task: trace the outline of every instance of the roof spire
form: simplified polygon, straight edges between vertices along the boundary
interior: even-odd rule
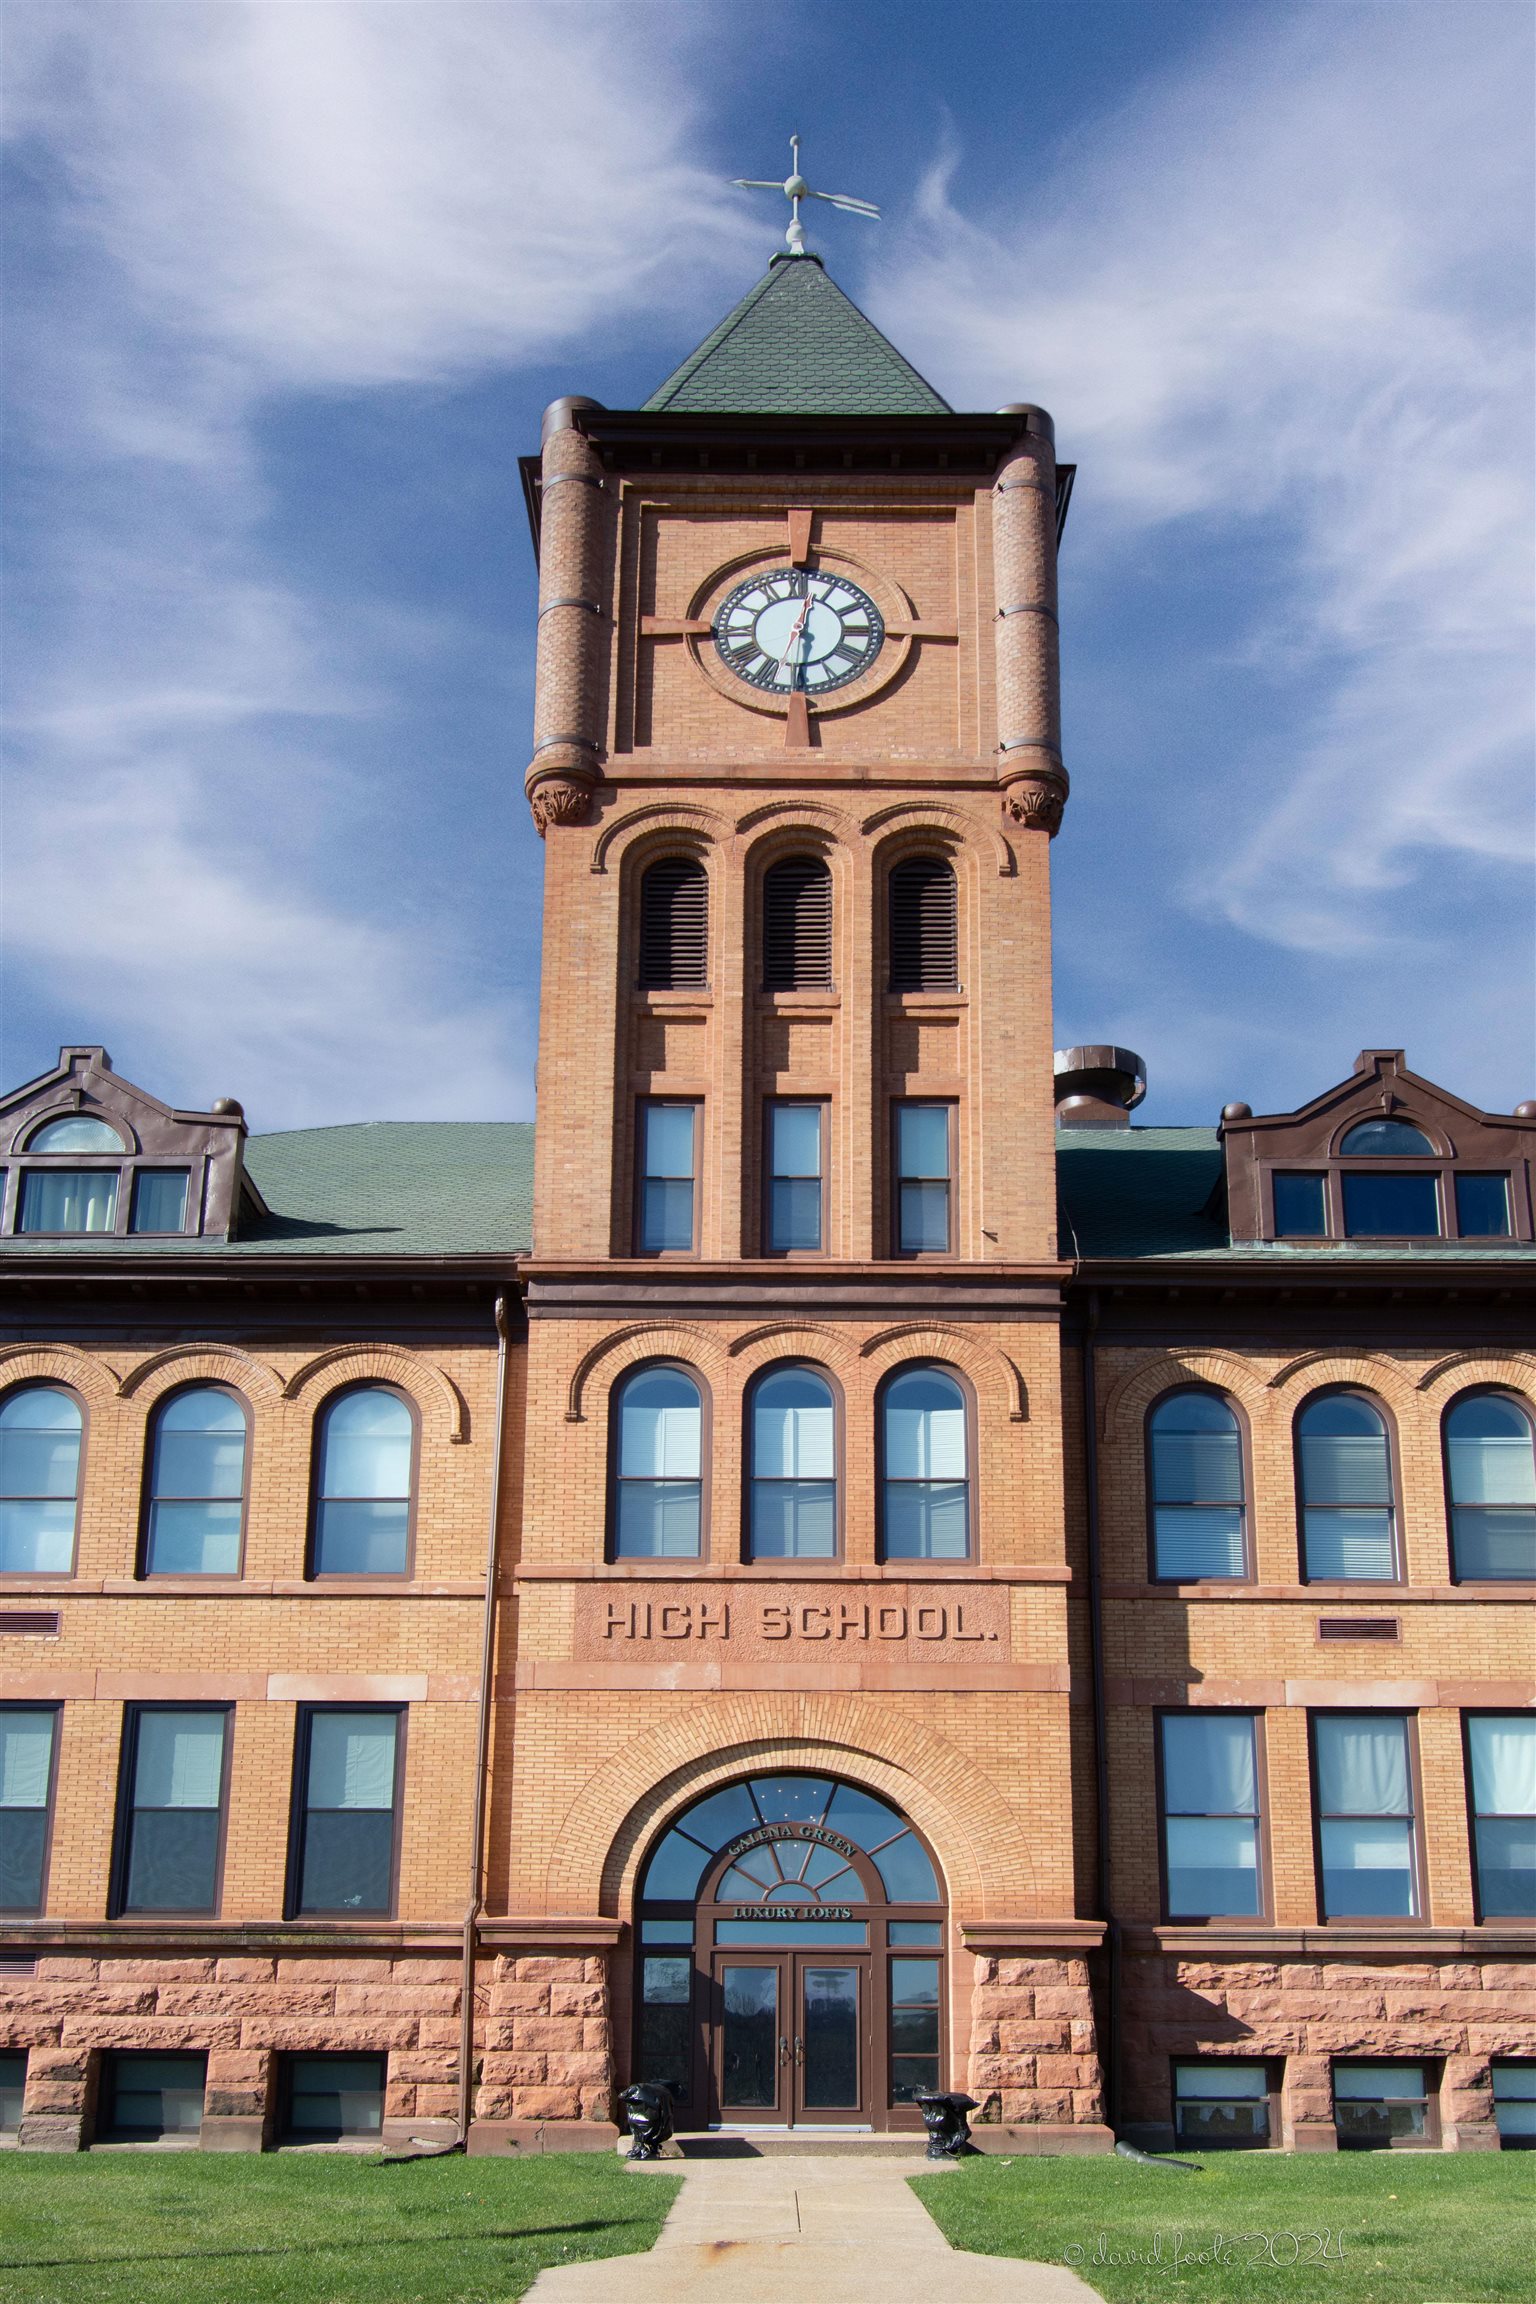
[[[785,235],[789,255],[796,257],[806,256],[805,237],[800,212],[801,200],[812,198],[825,201],[844,210],[879,221],[880,209],[873,204],[845,195],[832,194],[812,189],[800,170],[800,137],[793,133],[790,139],[792,154],[791,173],[782,183],[775,180],[732,179],[739,188],[764,189],[781,192],[791,202],[791,219]]]

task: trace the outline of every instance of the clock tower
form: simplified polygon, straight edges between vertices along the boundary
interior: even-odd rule
[[[1055,557],[1071,479],[1040,407],[954,412],[802,248],[791,247],[640,409],[559,399],[523,472],[540,562],[536,719],[527,794],[546,847],[543,988],[515,1685],[492,1816],[511,1949],[553,1942],[604,1966],[603,2057],[543,2088],[489,2055],[480,2117],[585,2116],[628,2079],[665,2079],[684,2123],[912,2125],[923,2087],[968,2088],[996,2119],[1103,2137],[1086,1958],[1100,1930],[1078,1914],[1071,1769],[1051,1034],[1048,854],[1068,793],[1059,730]],[[1057,1993],[1054,2070],[996,2054],[999,2013],[1030,2017],[1024,1969]]]

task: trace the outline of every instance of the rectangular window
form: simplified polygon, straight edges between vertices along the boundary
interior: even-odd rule
[[[951,1246],[952,1104],[900,1103],[895,1108],[897,1207],[897,1249],[902,1254],[947,1253]]]
[[[168,2135],[196,2136],[201,2128],[206,2086],[206,2055],[200,2053],[148,2054],[109,2052],[103,2059],[101,2107],[97,2133],[106,2138],[149,2141]]]
[[[141,1169],[135,1174],[130,1216],[130,1232],[150,1234],[176,1234],[185,1231],[189,1172],[183,1169]]]
[[[0,2054],[0,2135],[13,2135],[19,2130],[22,2115],[27,2061],[25,2052],[7,2051]]]
[[[283,2131],[293,2141],[317,2142],[353,2136],[378,2136],[383,2123],[386,2058],[383,2054],[354,2055],[321,2053],[285,2057],[282,2070]]]
[[[890,1961],[890,2011],[891,2103],[912,2103],[920,2093],[936,2091],[939,2077],[940,1963],[938,1959],[895,1958]]]
[[[1344,1226],[1347,1237],[1436,1237],[1440,1230],[1437,1175],[1431,1172],[1380,1172],[1369,1170],[1345,1170],[1342,1175]]]
[[[126,1794],[122,1808],[118,1911],[216,1911],[218,1903],[228,1708],[176,1709],[148,1706],[130,1708],[125,1725],[124,1764]]]
[[[1275,1237],[1280,1238],[1313,1238],[1326,1236],[1325,1178],[1322,1173],[1276,1172],[1272,1180]]]
[[[56,1709],[0,1706],[0,1912],[36,1913],[42,1910],[57,1717]]]
[[[696,1242],[696,1150],[698,1105],[693,1102],[644,1101],[640,1107],[639,1248],[644,1253],[691,1252]]]
[[[823,1246],[823,1160],[824,1106],[818,1102],[774,1101],[767,1106],[767,1170],[766,1247],[773,1253],[819,1253]]]
[[[1258,1850],[1259,1801],[1254,1715],[1180,1713],[1161,1715],[1161,1774],[1168,1913],[1171,1919],[1259,1915],[1263,1909]]]
[[[1340,2148],[1365,2149],[1421,2144],[1430,2139],[1430,2105],[1426,2069],[1422,2064],[1394,2063],[1375,2064],[1335,2062],[1333,2069],[1335,2120]]]
[[[1402,1715],[1322,1713],[1313,1718],[1316,1795],[1324,1920],[1364,1917],[1416,1917],[1419,1907],[1408,1717]]]
[[[36,1170],[23,1173],[19,1229],[23,1233],[84,1234],[110,1233],[115,1229],[118,1180],[117,1170]]]
[[[1466,1723],[1472,1794],[1474,1848],[1480,1920],[1509,1917],[1536,1917],[1536,1715],[1469,1715]]]
[[[1508,1237],[1510,1230],[1508,1176],[1501,1173],[1456,1173],[1454,1182],[1458,1232],[1463,1237]]]
[[[693,2035],[691,2012],[693,1953],[689,1951],[678,1953],[644,1953],[642,1964],[639,2072],[645,2080],[667,2087],[678,2102],[686,2102],[692,2097]]]
[[[1536,2061],[1496,2061],[1490,2066],[1495,2119],[1502,2150],[1536,2150]]]
[[[296,1879],[290,1905],[295,1913],[389,1914],[393,1906],[401,1718],[397,1710],[314,1709],[300,1714],[300,1789]]]
[[[1175,2136],[1178,2147],[1195,2150],[1262,2148],[1271,2143],[1270,2076],[1265,2063],[1215,2059],[1174,2065]]]

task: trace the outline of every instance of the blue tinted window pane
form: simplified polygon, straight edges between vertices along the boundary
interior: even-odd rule
[[[643,1174],[651,1179],[691,1179],[694,1172],[695,1107],[691,1104],[652,1104],[645,1107]]]
[[[413,1438],[411,1414],[401,1398],[382,1389],[363,1389],[344,1394],[326,1409],[322,1428],[320,1490],[328,1498],[405,1499],[410,1493]]]
[[[648,1251],[689,1251],[693,1245],[693,1185],[691,1180],[662,1180],[646,1179],[642,1189],[641,1246]]]
[[[1349,1153],[1349,1159],[1430,1159],[1436,1150],[1427,1135],[1405,1120],[1361,1120],[1360,1126],[1350,1130],[1338,1150]]]
[[[1475,1835],[1482,1917],[1536,1917],[1536,1818],[1479,1818]]]
[[[118,1153],[124,1149],[121,1139],[113,1128],[98,1118],[84,1113],[62,1117],[46,1123],[33,1134],[27,1145],[28,1151],[36,1153]]]
[[[314,1565],[316,1574],[401,1575],[407,1568],[409,1507],[405,1501],[325,1500],[318,1506]]]
[[[1154,1573],[1159,1580],[1194,1581],[1211,1578],[1243,1579],[1246,1569],[1243,1513],[1240,1506],[1186,1507],[1158,1504],[1154,1512]]]
[[[909,1830],[877,1852],[874,1861],[885,1885],[888,1902],[938,1902],[939,1890],[932,1865],[925,1851]]]
[[[109,2133],[149,2136],[198,2133],[202,2120],[205,2090],[206,2057],[200,2054],[160,2055],[119,2054],[109,2058],[106,2076],[106,2126]]]
[[[1454,1178],[1459,1233],[1464,1237],[1504,1237],[1510,1233],[1508,1182],[1506,1175],[1461,1173]]]
[[[898,1173],[903,1180],[946,1180],[950,1172],[949,1145],[949,1106],[941,1104],[904,1104],[897,1108]]]
[[[1340,1150],[1345,1156],[1424,1157],[1433,1156],[1434,1148],[1424,1134],[1411,1124],[1399,1120],[1385,1119],[1362,1122],[1350,1130],[1341,1143]]]
[[[821,1106],[812,1104],[777,1104],[771,1110],[771,1172],[775,1177],[813,1179],[821,1175]]]
[[[768,1481],[753,1481],[752,1498],[751,1549],[754,1558],[801,1557],[832,1558],[836,1552],[836,1490],[832,1482]]]
[[[155,1170],[141,1169],[135,1178],[129,1230],[138,1233],[181,1233],[185,1228],[188,1182],[188,1172],[184,1170]]]
[[[23,1175],[19,1230],[24,1233],[92,1234],[111,1232],[115,1225],[118,1173],[111,1170],[75,1171],[35,1171]]]
[[[700,1488],[698,1482],[626,1481],[618,1483],[615,1544],[617,1557],[696,1557],[700,1550]]]
[[[1342,1178],[1345,1230],[1348,1237],[1437,1237],[1439,1232],[1437,1179],[1433,1174],[1345,1172]]]
[[[382,2123],[385,2058],[377,2056],[322,2055],[293,2057],[290,2063],[290,2129],[297,2135],[330,2136],[379,2133]]]
[[[25,2052],[0,2052],[0,2134],[13,2134],[19,2127],[22,2111],[26,2064]]]
[[[1523,1581],[1536,1579],[1536,1509],[1501,1509],[1467,1508],[1454,1511],[1452,1516],[1457,1576],[1463,1580],[1504,1580]]]
[[[1218,1915],[1256,1915],[1260,1910],[1256,1825],[1248,1818],[1218,1816],[1189,1817],[1169,1816],[1166,1826],[1169,1913],[1182,1917],[1208,1917]]]
[[[899,1248],[904,1253],[944,1253],[950,1246],[949,1185],[943,1182],[903,1182],[900,1187],[899,1210]]]
[[[1322,1237],[1326,1231],[1324,1177],[1317,1173],[1277,1173],[1273,1178],[1274,1225],[1277,1237]]]
[[[819,1180],[775,1178],[771,1183],[769,1217],[770,1247],[776,1250],[807,1253],[820,1250],[822,1243],[822,1192]]]

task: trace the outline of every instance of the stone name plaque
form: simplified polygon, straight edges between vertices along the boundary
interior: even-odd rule
[[[657,1661],[681,1657],[821,1657],[856,1654],[926,1662],[963,1658],[1000,1660],[1008,1655],[1008,1595],[991,1588],[957,1592],[955,1586],[775,1586],[761,1593],[744,1592],[739,1584],[712,1587],[648,1582],[642,1590],[581,1591],[577,1599],[573,1655],[578,1661]]]

